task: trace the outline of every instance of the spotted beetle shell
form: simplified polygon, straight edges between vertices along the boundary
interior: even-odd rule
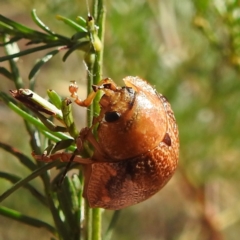
[[[145,81],[137,77],[127,77],[123,79],[126,87],[118,88],[114,91],[110,90],[104,94],[100,101],[101,110],[100,115],[104,116],[100,122],[98,128],[98,140],[101,151],[101,154],[96,150],[92,158],[95,162],[85,167],[85,182],[84,197],[88,199],[90,207],[98,207],[115,210],[134,205],[147,199],[159,191],[169,180],[172,176],[177,166],[179,154],[179,145],[178,130],[174,114],[169,103],[164,96],[156,92],[154,88]],[[113,114],[114,118],[108,118]]]

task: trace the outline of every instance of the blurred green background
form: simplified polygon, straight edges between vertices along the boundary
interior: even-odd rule
[[[128,75],[137,75],[149,81],[160,92],[168,98],[175,113],[180,133],[180,163],[175,175],[163,190],[147,201],[123,210],[116,225],[112,240],[120,240],[238,240],[240,235],[240,186],[240,140],[239,136],[240,126],[240,67],[240,1],[228,0],[211,1],[169,0],[150,0],[114,1],[106,1],[107,12],[105,37],[104,68],[103,78],[110,77],[121,85],[121,79]],[[51,0],[1,0],[0,14],[31,27],[35,26],[30,17],[31,9],[36,8],[40,18],[54,30],[72,35],[69,29],[55,19],[56,14],[74,18],[78,15],[87,16],[87,6],[85,1]],[[45,65],[38,76],[36,91],[42,96],[46,95],[46,89],[52,88],[64,96],[68,96],[68,85],[70,80],[76,80],[80,85],[80,96],[86,96],[86,72],[81,53],[75,53],[70,56],[66,63],[62,63],[60,55]],[[10,144],[27,154],[31,153],[28,143],[29,139],[21,119],[0,101],[0,141]],[[53,223],[49,211],[40,205],[24,189],[20,189],[1,204],[29,215]],[[35,229],[0,216],[0,240],[50,239],[48,232],[42,229]],[[0,149],[0,161],[1,171],[16,172],[22,177],[30,173],[24,168],[9,154]],[[27,76],[37,58],[45,54],[38,53],[31,56],[25,56],[20,59],[19,66],[27,88],[28,84]],[[74,112],[80,130],[85,124],[85,109],[75,108]],[[14,84],[0,75],[0,90],[8,92]],[[12,185],[6,181],[0,179],[0,194]],[[104,214],[104,227],[108,223],[112,212],[107,210]],[[41,190],[40,182],[34,179],[34,184]],[[20,42],[20,48],[25,49],[24,42]],[[0,66],[7,66],[8,62],[3,62]],[[1,56],[5,53],[0,49]]]

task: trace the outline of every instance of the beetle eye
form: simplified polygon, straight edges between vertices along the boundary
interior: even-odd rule
[[[119,119],[121,115],[121,114],[115,111],[111,112],[106,112],[105,114],[105,118],[106,122],[113,122]]]

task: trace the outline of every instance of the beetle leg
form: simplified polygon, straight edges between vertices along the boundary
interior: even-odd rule
[[[51,154],[53,155],[48,155],[44,153],[40,155],[35,155],[34,151],[32,154],[32,155],[36,160],[46,162],[51,162],[58,159],[63,162],[69,162],[70,158],[74,155],[71,153],[66,153],[66,152]],[[83,164],[90,164],[94,162],[89,158],[82,158],[79,156],[75,155],[73,162],[75,162]]]
[[[81,130],[79,138],[81,141],[81,143],[79,144],[82,144],[83,141],[88,141],[94,148],[94,155],[99,157],[97,158],[99,160],[103,158],[104,158],[105,155],[100,146],[93,133],[92,134],[92,129],[86,127]],[[81,151],[81,145],[79,145],[77,140],[78,150],[79,151]]]
[[[114,91],[117,89],[117,85],[109,78],[107,78],[102,80],[96,85],[94,85],[92,86],[93,90],[87,97],[85,100],[80,100],[77,94],[78,88],[76,81],[72,81],[70,85],[69,86],[69,90],[71,94],[71,97],[75,99],[75,103],[76,103],[81,106],[86,107],[90,106],[92,102],[95,97],[98,90],[102,90],[109,89]]]
[[[94,161],[91,160],[91,158],[83,158],[73,153],[62,152],[53,154],[47,155],[46,150],[43,154],[39,155],[37,155],[33,152],[32,154],[33,158],[39,161],[47,162],[51,162],[59,159],[59,160],[63,162],[67,162],[71,161],[76,162],[82,164],[92,164]],[[98,143],[95,139],[94,135],[92,133],[92,128],[90,128],[86,127],[81,130],[79,136],[76,140],[77,150],[77,152],[81,152],[81,151],[83,147],[83,142],[86,141],[87,141],[92,144],[96,151],[100,153],[101,153],[101,150]],[[74,158],[72,158],[73,156],[74,154]]]
[[[69,92],[71,93],[71,97],[75,99],[74,102],[83,107],[89,107],[87,106],[91,105],[92,101],[95,97],[96,96],[96,92],[91,92],[85,100],[80,100],[77,94],[78,88],[77,83],[76,85],[76,81],[72,81],[70,85],[69,86]]]

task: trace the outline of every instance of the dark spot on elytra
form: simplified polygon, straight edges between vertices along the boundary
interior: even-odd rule
[[[113,198],[117,197],[119,193],[119,189],[122,189],[124,184],[126,184],[126,181],[133,180],[135,174],[136,168],[136,164],[131,161],[125,161],[121,162],[115,163],[111,166],[117,171],[117,174],[115,175],[111,175],[106,184],[105,188],[107,189],[109,197]]]
[[[171,139],[168,133],[166,133],[162,141],[163,142],[168,146],[171,146]]]

